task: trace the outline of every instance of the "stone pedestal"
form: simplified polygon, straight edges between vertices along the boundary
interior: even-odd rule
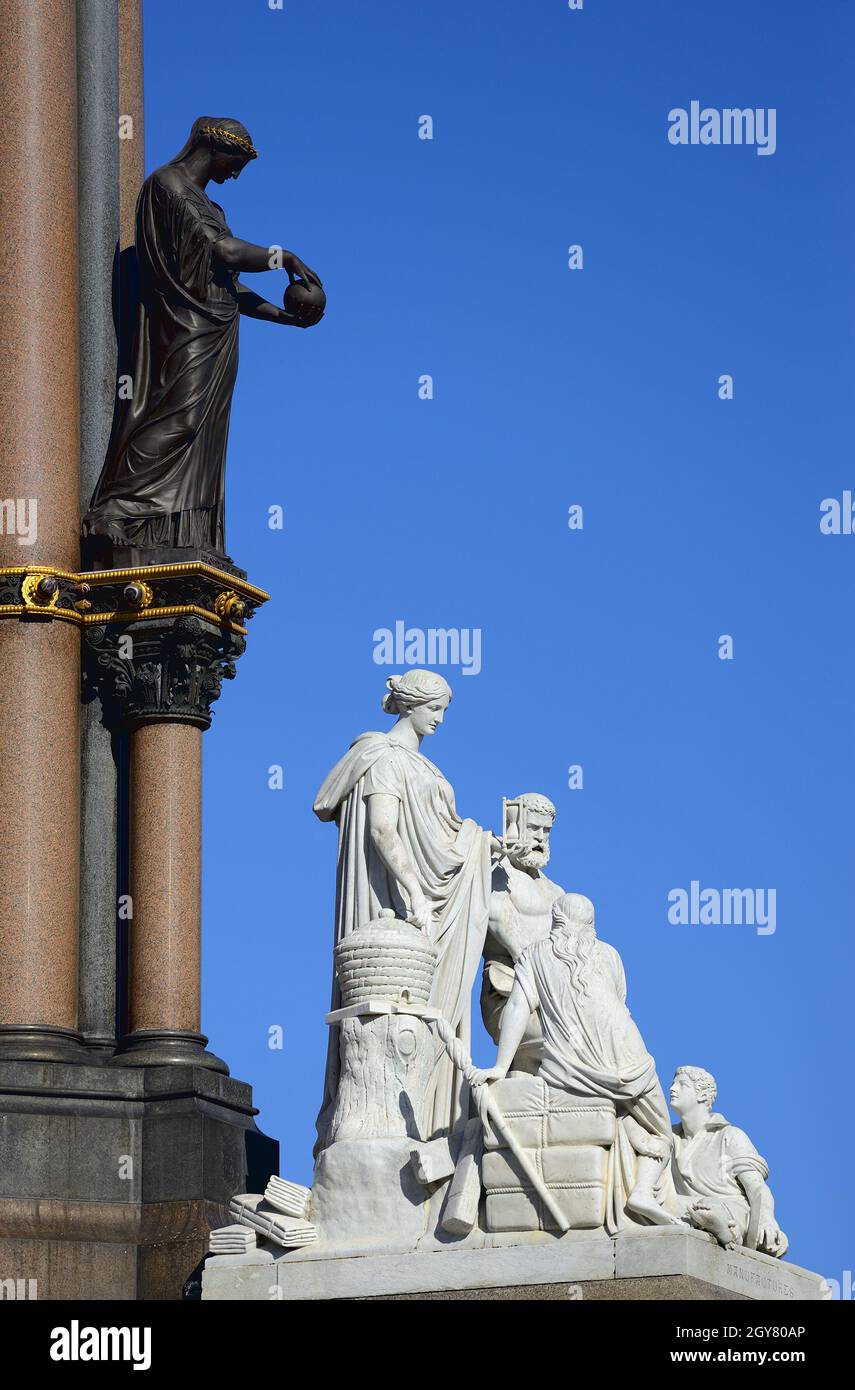
[[[573,1231],[560,1238],[545,1234],[489,1236],[482,1232],[454,1246],[441,1247],[425,1238],[418,1249],[390,1245],[384,1250],[325,1250],[320,1246],[273,1256],[262,1250],[233,1267],[209,1256],[202,1279],[203,1300],[313,1301],[374,1298],[554,1300],[718,1300],[751,1299],[768,1301],[825,1300],[831,1293],[822,1277],[795,1265],[742,1249],[732,1253],[721,1249],[711,1235],[687,1228],[660,1227],[614,1238]]]
[[[205,1254],[210,1229],[228,1222],[228,1203],[234,1192],[264,1185],[278,1169],[278,1144],[256,1130],[249,1086],[200,1067],[122,1067],[0,1062],[0,1268],[6,1278],[36,1280],[38,1299],[179,1299],[185,1282]]]

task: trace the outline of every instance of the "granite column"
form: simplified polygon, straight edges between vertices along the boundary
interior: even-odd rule
[[[80,503],[85,512],[100,475],[108,446],[116,397],[117,352],[116,348],[119,234],[119,29],[117,0],[77,0],[79,274],[80,296],[81,409]],[[118,801],[126,795],[126,734],[110,734],[102,722],[99,700],[88,698],[81,710],[81,878],[79,979],[81,1035],[90,1054],[109,1056],[115,1050],[117,1030],[117,906],[120,891],[127,886],[118,882],[118,863],[123,858],[118,840],[126,831],[126,816],[118,814]]]
[[[203,1049],[206,1039],[200,1034],[201,956],[201,855],[202,729],[192,723],[167,721],[143,724],[131,733],[131,799],[130,803],[132,916],[130,933],[128,1030],[118,1060],[126,1064],[189,1062],[227,1072],[227,1065]]]
[[[0,282],[6,287],[0,380],[0,558],[5,590],[0,610],[0,801],[4,815],[4,866],[0,881],[0,1057],[78,1059],[79,727],[79,632],[73,622],[50,616],[57,574],[73,575],[78,567],[79,495],[79,416],[77,254],[77,105],[75,7],[64,0],[0,0],[0,146]],[[26,582],[44,608],[24,613],[9,598],[9,590]]]

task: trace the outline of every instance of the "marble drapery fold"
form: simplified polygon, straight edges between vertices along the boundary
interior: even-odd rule
[[[711,1113],[703,1129],[690,1138],[685,1135],[681,1124],[674,1126],[675,1150],[670,1173],[673,1187],[666,1202],[683,1216],[697,1199],[717,1199],[726,1209],[734,1225],[734,1233],[740,1243],[744,1242],[750,1219],[750,1203],[738,1179],[748,1173],[754,1173],[764,1183],[768,1177],[768,1165],[744,1131],[732,1125],[720,1113]]]
[[[613,1235],[633,1222],[624,1209],[635,1182],[636,1158],[640,1155],[663,1159],[671,1147],[671,1120],[654,1061],[626,1004],[626,978],[620,955],[611,945],[596,938],[584,972],[573,972],[549,936],[527,948],[516,962],[515,975],[532,1009],[539,1009],[544,1041],[539,1075],[550,1085],[578,1097],[600,1097],[614,1101],[618,1119],[616,1140],[612,1149],[607,1184],[606,1230]],[[663,1190],[664,1174],[657,1185],[657,1196]]]
[[[438,768],[425,757],[377,731],[362,734],[325,779],[313,806],[320,820],[337,822],[339,829],[334,943],[389,907],[400,917],[407,917],[407,902],[372,842],[368,827],[367,798],[376,793],[396,796],[400,806],[397,829],[433,913],[431,938],[439,953],[430,1003],[439,1008],[468,1049],[471,993],[486,933],[490,891],[490,835],[472,821],[458,817],[452,788]],[[430,1136],[455,1128],[463,1119],[465,1102],[442,1044],[438,1044],[432,1088]],[[323,1105],[318,1120],[318,1145],[323,1148],[338,1081],[338,1040],[335,1032],[330,1039]],[[339,1007],[339,994],[334,980],[331,1008]]]

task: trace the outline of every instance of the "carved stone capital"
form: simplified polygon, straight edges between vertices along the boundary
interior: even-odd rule
[[[267,596],[260,590],[202,566],[177,565],[88,574],[93,612],[84,618],[84,697],[100,696],[105,724],[112,729],[131,728],[147,723],[168,720],[209,728],[212,705],[220,694],[223,680],[235,678],[235,663],[245,649],[245,628],[238,619],[248,620]]]

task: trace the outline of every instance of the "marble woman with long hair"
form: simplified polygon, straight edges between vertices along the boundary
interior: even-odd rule
[[[447,681],[435,673],[415,669],[389,678],[381,707],[397,719],[389,733],[370,732],[360,735],[325,780],[313,805],[320,820],[337,822],[339,831],[335,925],[335,943],[388,908],[427,932],[437,949],[438,959],[431,999],[468,1047],[471,992],[486,933],[490,892],[491,834],[457,814],[453,790],[441,771],[419,751],[423,738],[436,732],[452,697]],[[438,1049],[429,1137],[456,1127],[462,1119],[462,1100],[451,1065]],[[323,1106],[318,1121],[318,1146],[323,1148],[338,1082],[337,1037],[330,1040]],[[332,1008],[339,1007],[338,989],[334,984]]]
[[[626,1004],[627,989],[623,964],[617,950],[597,936],[593,903],[580,893],[566,893],[553,902],[550,935],[529,945],[516,960],[513,989],[503,1012],[496,1067],[485,1073],[487,1081],[506,1077],[534,1010],[538,1011],[543,1036],[542,1057],[538,1074],[549,1087],[573,1096],[604,1098],[614,1102],[619,1126],[611,1155],[605,1226],[612,1235],[631,1223],[673,1225],[677,1219],[663,1205],[673,1141],[669,1112],[652,1057]]]

